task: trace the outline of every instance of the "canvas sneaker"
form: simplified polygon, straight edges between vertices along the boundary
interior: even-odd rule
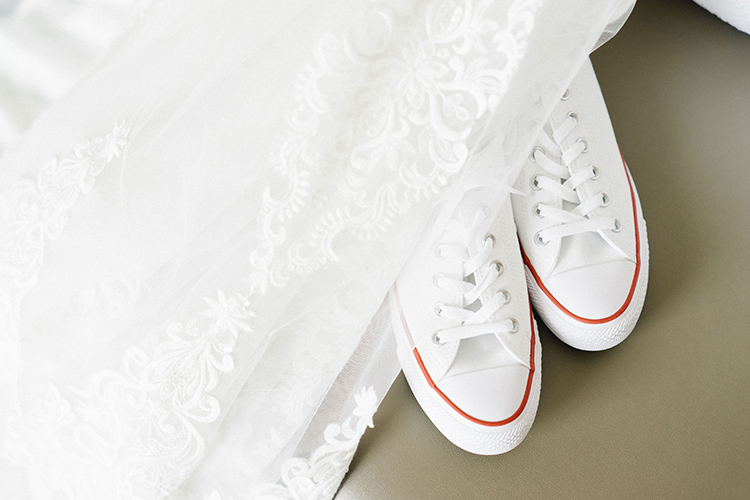
[[[574,347],[585,350],[603,350],[621,343],[634,328],[643,306],[648,280],[648,246],[646,228],[637,191],[627,166],[619,150],[606,107],[591,63],[588,59],[553,111],[523,167],[515,186],[518,193],[512,195],[512,204],[524,261],[528,287],[535,310],[550,329],[563,341]]]
[[[526,287],[519,247],[508,194],[489,188],[477,188],[467,193],[462,199],[444,233],[416,250],[400,274],[390,293],[391,310],[400,361],[407,380],[418,402],[436,427],[454,444],[469,452],[485,455],[499,454],[511,450],[523,440],[534,420],[539,400],[541,379],[541,348]],[[496,196],[508,197],[497,217],[491,217],[487,207]]]

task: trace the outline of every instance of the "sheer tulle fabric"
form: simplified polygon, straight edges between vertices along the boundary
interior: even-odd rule
[[[398,372],[387,307],[380,304],[416,242],[440,233],[457,200],[474,186],[508,182],[550,109],[591,49],[616,32],[633,5],[620,1],[464,0],[203,2],[187,0],[180,2],[157,1],[113,48],[98,67],[39,120],[0,164],[0,350],[2,373],[2,454],[0,482],[4,498],[65,499],[331,499],[376,408]]]
[[[146,6],[147,0],[0,0],[0,155],[15,144],[34,119],[67,91],[99,60],[115,38],[125,30]]]

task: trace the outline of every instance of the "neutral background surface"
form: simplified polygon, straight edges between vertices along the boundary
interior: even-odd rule
[[[543,348],[543,393],[536,421],[525,441],[514,451],[497,457],[476,457],[453,446],[432,426],[412,396],[402,376],[398,378],[375,417],[375,428],[367,431],[337,498],[341,500],[527,498],[750,498],[750,216],[750,35],[739,32],[688,0],[639,0],[631,17],[617,37],[591,55],[622,150],[638,186],[648,226],[651,254],[650,285],[642,316],[632,336],[614,350],[598,353],[579,352],[561,343],[540,323]]]

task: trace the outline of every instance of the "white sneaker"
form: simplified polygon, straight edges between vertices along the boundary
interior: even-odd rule
[[[405,375],[416,398],[427,415],[441,432],[454,444],[469,452],[485,455],[499,454],[511,450],[524,439],[534,420],[539,400],[541,380],[541,349],[522,270],[521,256],[509,201],[503,205],[498,218],[491,220],[486,205],[499,191],[488,188],[471,190],[461,201],[454,217],[434,247],[418,249],[402,271],[393,287],[390,297],[399,358]]]
[[[621,343],[634,328],[643,306],[648,280],[648,246],[646,228],[636,188],[619,150],[606,107],[591,62],[587,61],[551,115],[523,168],[515,187],[524,194],[512,194],[513,210],[522,250],[530,295],[536,311],[551,330],[563,341],[574,347],[585,350],[603,350]]]

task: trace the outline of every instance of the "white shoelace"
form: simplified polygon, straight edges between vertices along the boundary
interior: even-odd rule
[[[482,248],[474,255],[470,255],[468,249],[471,243],[477,239],[477,228],[489,215],[486,209],[480,208],[475,215],[473,223],[464,232],[462,242],[438,244],[437,250],[442,258],[460,258],[463,266],[462,280],[451,278],[441,273],[436,274],[434,278],[435,285],[445,290],[462,295],[462,303],[460,307],[437,303],[435,312],[438,316],[460,322],[459,326],[436,331],[432,338],[434,342],[441,345],[451,341],[466,339],[482,335],[518,331],[518,322],[512,318],[501,321],[491,321],[492,316],[512,299],[508,290],[498,289],[498,280],[503,271],[503,264],[498,261],[490,261],[490,255],[496,241],[492,234],[487,234],[482,241]],[[481,305],[476,311],[465,308],[474,303],[488,290],[495,292],[489,301],[482,301]],[[484,268],[488,271],[481,280],[477,281],[475,272]],[[475,279],[475,284],[464,280],[473,275]]]
[[[588,149],[588,145],[584,139],[579,139],[570,147],[563,150],[560,144],[575,128],[579,120],[575,113],[569,113],[566,120],[554,130],[551,137],[543,129],[539,138],[541,145],[533,148],[529,157],[555,178],[539,175],[532,176],[530,180],[531,188],[537,190],[542,189],[575,206],[569,210],[554,207],[541,203],[535,204],[532,208],[533,216],[552,219],[560,224],[536,233],[534,240],[537,245],[543,246],[552,240],[581,233],[610,229],[618,232],[622,226],[616,218],[590,217],[592,211],[609,203],[608,195],[600,192],[582,201],[575,189],[590,180],[598,178],[599,174],[598,168],[592,165],[574,174],[568,168],[570,164]],[[552,159],[548,154],[560,160]]]

